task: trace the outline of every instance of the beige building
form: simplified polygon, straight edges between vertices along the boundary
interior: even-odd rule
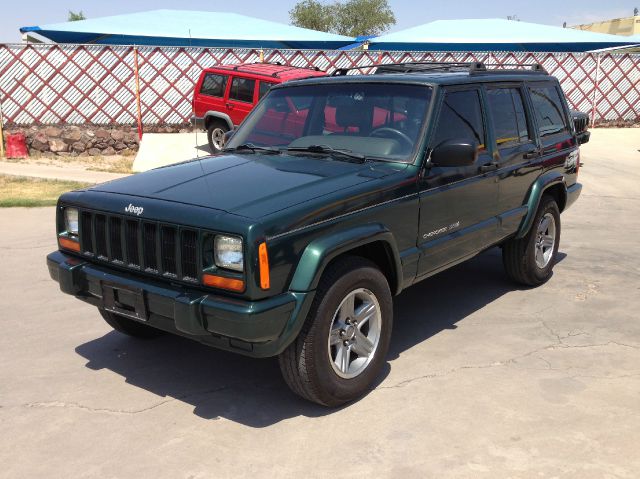
[[[614,19],[588,24],[577,25],[570,28],[585,30],[593,32],[620,35],[626,36],[635,35],[640,35],[640,15],[630,17]]]

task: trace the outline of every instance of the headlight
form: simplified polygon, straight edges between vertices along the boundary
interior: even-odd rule
[[[237,271],[243,271],[243,246],[241,238],[228,236],[219,235],[215,237],[214,246],[214,253],[216,266]]]
[[[64,211],[65,230],[69,235],[77,236],[79,231],[78,224],[78,210],[75,208],[66,208]]]

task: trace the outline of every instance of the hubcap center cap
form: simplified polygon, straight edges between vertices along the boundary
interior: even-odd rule
[[[350,325],[347,325],[344,331],[344,336],[346,340],[351,340],[355,337],[356,329],[354,325],[348,324]]]

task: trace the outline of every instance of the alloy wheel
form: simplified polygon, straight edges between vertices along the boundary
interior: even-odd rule
[[[548,212],[541,219],[536,232],[535,249],[535,257],[536,265],[541,269],[546,268],[553,256],[556,236],[556,227],[554,215]]]
[[[224,144],[224,138],[225,132],[223,129],[219,128],[214,128],[211,135],[212,139],[212,141],[216,149],[220,150],[223,148]]]
[[[379,303],[375,295],[369,289],[361,288],[349,293],[342,301],[333,316],[328,341],[328,354],[331,365],[335,373],[342,378],[349,379],[356,377],[365,370],[375,355],[381,335],[381,312]]]

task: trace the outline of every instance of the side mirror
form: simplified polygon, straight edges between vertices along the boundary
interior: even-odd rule
[[[470,166],[476,161],[477,157],[478,145],[474,142],[466,140],[447,140],[441,143],[432,150],[430,159],[433,165],[445,167],[455,167]]]

